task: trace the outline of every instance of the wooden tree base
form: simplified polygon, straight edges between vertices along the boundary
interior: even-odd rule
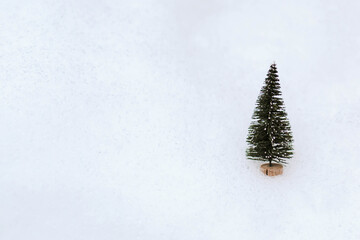
[[[261,165],[260,170],[266,175],[270,176],[274,176],[281,175],[283,172],[283,166],[280,164],[272,163],[272,164],[271,168],[268,163],[266,164]]]

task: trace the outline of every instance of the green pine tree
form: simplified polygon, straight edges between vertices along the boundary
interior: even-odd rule
[[[249,146],[246,152],[247,157],[251,160],[268,161],[271,167],[272,162],[287,164],[286,160],[293,156],[293,139],[290,126],[285,109],[284,103],[281,97],[280,85],[276,65],[275,63],[270,66],[265,83],[256,102],[256,106],[249,129],[247,140]]]

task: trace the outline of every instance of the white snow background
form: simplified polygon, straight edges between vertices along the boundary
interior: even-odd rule
[[[186,0],[154,1],[94,1],[90,0],[62,1],[0,1],[0,240],[148,240],[323,239],[360,239],[360,79],[360,1],[275,1]],[[246,160],[245,153],[247,132],[258,95],[272,61],[277,63],[284,100],[294,135],[295,158],[291,159],[282,176],[265,177],[259,170],[260,162]]]

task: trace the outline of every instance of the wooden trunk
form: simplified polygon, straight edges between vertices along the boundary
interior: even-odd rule
[[[281,175],[283,172],[283,166],[280,164],[272,163],[272,164],[271,168],[268,163],[266,164],[261,165],[260,169],[265,175],[272,176]]]

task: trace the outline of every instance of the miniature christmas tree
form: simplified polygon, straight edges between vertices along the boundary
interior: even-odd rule
[[[285,109],[284,103],[281,97],[280,85],[276,65],[275,63],[270,66],[265,83],[256,102],[256,106],[249,129],[247,140],[249,146],[246,152],[247,157],[251,160],[268,161],[271,168],[273,162],[283,164],[287,164],[286,160],[293,156],[293,146],[292,148],[293,139],[290,126]]]

